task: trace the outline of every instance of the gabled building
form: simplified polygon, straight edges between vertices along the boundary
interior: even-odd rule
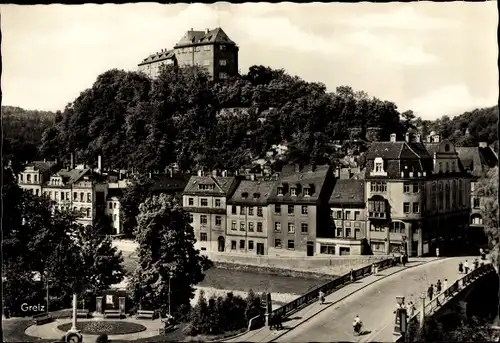
[[[313,256],[319,253],[316,249],[316,241],[317,233],[329,228],[329,201],[333,186],[334,177],[331,166],[327,165],[314,166],[310,165],[302,167],[295,165],[283,167],[281,173],[277,174],[273,189],[268,199],[271,225],[269,234],[271,243],[268,249],[268,255],[293,256]]]
[[[227,217],[226,238],[221,236],[218,240],[218,251],[221,252],[241,253],[253,255],[267,255],[270,244],[269,227],[270,212],[268,206],[268,199],[274,187],[274,181],[246,180],[242,180],[232,195],[228,200],[227,205]]]
[[[483,177],[487,173],[488,169],[492,168],[498,165],[498,158],[492,147],[485,142],[480,142],[478,147],[457,147],[456,150],[459,156],[460,161],[465,170],[467,170],[472,176],[470,187],[471,197],[471,209],[470,224],[471,228],[483,230],[484,229],[483,220],[481,209],[484,208],[484,198],[477,195],[476,192],[476,184],[479,178]],[[482,236],[481,232],[477,232],[478,236]]]
[[[168,64],[174,64],[181,67],[186,66],[200,66],[206,69],[210,76],[215,80],[224,79],[238,74],[238,55],[239,49],[235,42],[234,43],[220,27],[212,30],[200,31],[196,31],[192,29],[186,32],[179,42],[171,50],[165,49],[144,59],[138,66],[139,70],[153,78],[158,76],[161,66]]]
[[[31,191],[35,195],[42,196],[42,186],[50,179],[50,175],[60,169],[60,167],[57,162],[53,161],[48,161],[35,161],[26,165],[25,169],[18,175],[18,183],[21,188]]]
[[[469,176],[462,168],[453,144],[447,140],[441,141],[438,135],[433,136],[431,142],[422,142],[419,135],[406,134],[404,140],[398,141],[395,134],[392,134],[389,142],[373,142],[366,155],[365,190],[367,205],[367,236],[373,251],[389,253],[405,251],[411,256],[435,253],[435,248],[446,249],[445,243],[458,238],[463,238],[467,233],[470,208],[470,197]]]
[[[183,206],[185,211],[189,213],[191,224],[194,230],[196,241],[195,247],[201,251],[212,252],[218,251],[222,240],[225,248],[225,243],[227,212],[227,200],[234,191],[237,185],[237,181],[235,177],[211,175],[204,176],[200,170],[197,176],[192,176],[189,180],[183,192]]]
[[[336,179],[333,190],[329,200],[331,226],[330,230],[326,230],[317,232],[317,245],[316,249],[320,254],[337,255],[361,255],[367,253],[366,244],[366,220],[365,189],[364,180],[348,179]]]

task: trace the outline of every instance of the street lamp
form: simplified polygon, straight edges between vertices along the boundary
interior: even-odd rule
[[[403,246],[404,250],[404,255],[408,256],[408,249],[409,251],[408,247],[407,236],[403,234],[402,237]]]
[[[403,339],[404,340],[405,335],[407,331],[407,312],[405,307],[404,306],[405,297],[403,296],[396,296],[397,307],[395,311],[393,312],[396,314],[395,321],[394,332],[393,330],[394,335],[400,335]]]

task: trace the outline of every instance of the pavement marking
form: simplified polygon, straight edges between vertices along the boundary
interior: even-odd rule
[[[418,261],[417,260],[418,264],[411,266],[407,266],[395,271],[394,273],[388,275],[384,275],[381,277],[376,279],[372,282],[367,284],[356,290],[350,293],[336,301],[329,304],[315,314],[298,323],[294,328],[292,328],[286,332],[279,335],[269,342],[274,342],[274,341],[295,329],[299,326],[305,323],[327,309],[344,300],[352,295],[377,282],[391,276],[403,271],[416,267],[425,265],[433,262],[444,261],[450,258],[436,258],[438,259],[433,259],[426,261]],[[386,269],[393,268],[389,267]]]

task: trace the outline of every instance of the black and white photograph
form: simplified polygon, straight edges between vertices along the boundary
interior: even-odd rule
[[[499,94],[498,1],[414,2],[303,3],[228,3],[20,4],[0,4],[1,47],[2,209],[1,239],[2,279],[2,342],[55,343],[278,342],[500,342],[500,251],[498,141]]]

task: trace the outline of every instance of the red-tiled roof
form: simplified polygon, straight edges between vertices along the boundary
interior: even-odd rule
[[[365,191],[364,184],[364,180],[346,179],[336,179],[335,185],[329,201],[330,204],[347,205],[356,205],[354,204],[364,205],[365,201],[364,200]]]

